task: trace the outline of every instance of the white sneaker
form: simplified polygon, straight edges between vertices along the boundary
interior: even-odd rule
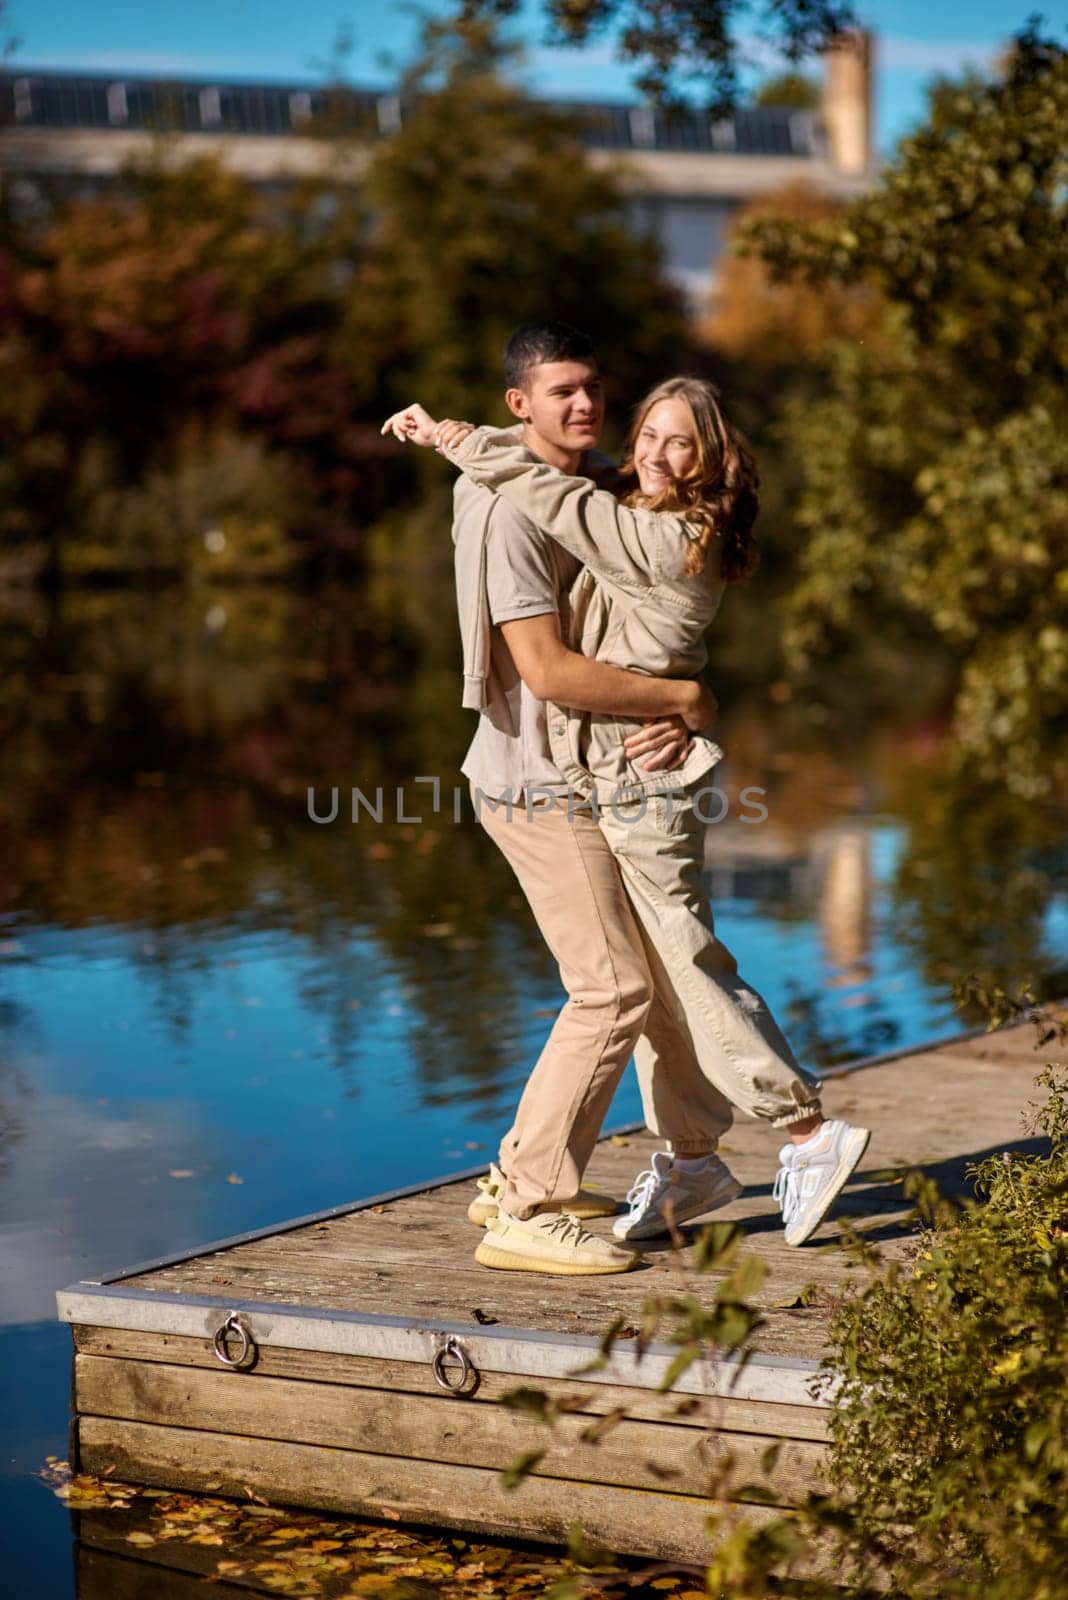
[[[870,1131],[839,1120],[828,1120],[802,1145],[787,1144],[780,1152],[780,1166],[772,1192],[782,1212],[786,1244],[799,1246],[814,1233],[864,1154],[870,1139]]]
[[[666,1208],[670,1201],[672,1218],[676,1226],[727,1204],[742,1192],[742,1186],[718,1156],[710,1154],[706,1167],[694,1173],[677,1168],[668,1152],[654,1152],[651,1169],[640,1174],[627,1194],[630,1211],[616,1219],[612,1231],[616,1238],[630,1240],[670,1234]]]
[[[517,1219],[499,1210],[486,1224],[484,1235],[475,1252],[475,1258],[481,1265],[493,1268],[563,1275],[591,1275],[624,1272],[636,1267],[642,1259],[639,1253],[616,1246],[583,1229],[577,1217],[567,1212],[541,1212],[528,1219]]]

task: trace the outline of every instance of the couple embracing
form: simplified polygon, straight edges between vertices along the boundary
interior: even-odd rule
[[[814,1232],[864,1153],[869,1131],[822,1117],[818,1080],[800,1066],[762,998],[740,975],[734,957],[717,936],[703,869],[706,824],[698,800],[723,752],[701,731],[715,719],[715,699],[698,676],[706,664],[705,636],[727,584],[744,580],[753,567],[758,478],[752,456],[709,383],[684,376],[660,385],[638,405],[621,468],[595,452],[605,409],[596,354],[589,338],[563,322],[538,322],[517,329],[504,350],[505,399],[519,426],[504,431],[432,418],[417,404],[393,415],[381,431],[438,450],[458,468],[454,523],[458,606],[464,653],[464,704],[479,712],[479,726],[464,763],[480,822],[509,861],[556,962],[568,998],[527,1081],[512,1124],[468,1214],[485,1229],[475,1258],[486,1267],[571,1275],[623,1272],[641,1260],[629,1243],[663,1235],[734,1200],[742,1188],[715,1151],[737,1108],[786,1133],[775,1184],[788,1244],[800,1245]],[[580,1186],[614,1092],[633,1054],[646,1124],[664,1145],[628,1192],[626,1209]],[[611,1241],[582,1223],[615,1215]]]

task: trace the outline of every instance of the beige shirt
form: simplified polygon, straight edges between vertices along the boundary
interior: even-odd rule
[[[519,674],[497,624],[559,611],[581,563],[513,506],[461,474],[454,491],[454,517],[462,627],[472,608],[484,601],[485,611],[478,628],[470,628],[464,682],[477,696],[479,724],[460,770],[489,798],[516,798],[534,788],[562,791],[568,786],[550,754],[545,703],[532,695]],[[463,575],[461,562],[474,569]]]
[[[513,433],[479,427],[447,455],[473,482],[489,489],[542,528],[585,566],[571,589],[565,639],[574,650],[616,666],[661,677],[692,677],[708,663],[704,633],[717,612],[725,585],[719,572],[718,545],[712,545],[703,573],[690,577],[685,572],[685,556],[693,535],[679,516],[622,506],[610,492],[598,489],[589,479],[566,476],[531,455]],[[547,724],[551,756],[563,779],[579,793],[607,802],[692,784],[723,758],[721,749],[705,736],[698,736],[684,765],[673,772],[649,773],[626,759],[621,743],[642,721],[550,706]]]

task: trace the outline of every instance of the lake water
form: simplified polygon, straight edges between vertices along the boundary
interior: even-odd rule
[[[453,821],[451,797],[473,719],[461,710],[448,594],[429,578],[387,626],[388,597],[246,591],[142,595],[90,594],[8,604],[0,656],[0,1507],[11,1593],[68,1598],[75,1593],[67,1513],[37,1476],[47,1455],[66,1455],[70,1343],[54,1319],[54,1291],[81,1277],[489,1161],[562,996],[554,970],[506,867],[468,814]],[[736,673],[723,700],[717,780],[732,804],[726,822],[709,830],[709,861],[720,934],[779,1015],[804,1061],[817,1067],[942,1036],[979,1020],[954,1008],[951,983],[970,974],[1059,993],[1068,989],[1068,931],[1063,810],[960,786],[944,764],[939,709],[917,703],[896,718],[871,710],[865,684],[804,704]],[[384,791],[383,822],[348,819],[352,787]],[[737,817],[744,786],[763,788],[768,821],[748,828]],[[620,1087],[609,1123],[638,1118],[633,1074]],[[322,810],[336,784],[343,804],[331,825],[309,817],[309,786]],[[440,777],[446,803],[432,814],[426,775]],[[397,821],[397,787],[412,818]]]

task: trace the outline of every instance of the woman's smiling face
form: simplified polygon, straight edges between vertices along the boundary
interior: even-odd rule
[[[634,447],[634,463],[642,493],[654,498],[673,482],[688,477],[698,465],[699,454],[696,430],[689,407],[682,398],[674,397],[659,401],[651,407],[642,421]]]

